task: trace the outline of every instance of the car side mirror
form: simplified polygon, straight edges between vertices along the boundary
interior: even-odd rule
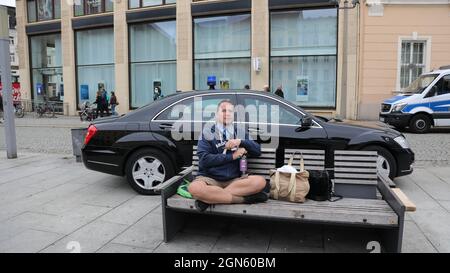
[[[301,127],[297,128],[296,131],[297,132],[303,131],[308,129],[312,127],[313,123],[312,117],[308,116],[304,116],[301,120]]]
[[[310,116],[306,116],[302,118],[301,122],[301,126],[304,128],[308,128],[312,127],[313,123],[313,121],[311,117]]]

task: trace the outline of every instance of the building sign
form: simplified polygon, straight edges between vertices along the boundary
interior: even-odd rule
[[[309,84],[308,77],[306,76],[298,76],[297,79],[297,88],[296,101],[305,102],[303,101],[308,101],[309,91]]]
[[[81,100],[89,100],[89,86],[87,85],[80,85],[80,92]]]

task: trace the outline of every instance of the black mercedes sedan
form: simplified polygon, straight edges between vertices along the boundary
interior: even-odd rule
[[[215,119],[215,112],[219,103],[224,100],[230,100],[235,106],[235,125],[243,127],[260,143],[277,149],[277,166],[283,165],[285,149],[320,149],[328,151],[333,150],[370,150],[378,152],[378,168],[393,178],[409,174],[413,171],[414,154],[404,136],[396,131],[385,127],[374,128],[358,126],[314,116],[292,103],[270,93],[255,91],[208,90],[177,93],[119,117],[113,117],[97,120],[89,126],[82,149],[83,164],[89,169],[119,176],[125,176],[133,189],[142,194],[154,194],[154,188],[172,177],[184,167],[190,166],[192,162],[192,152],[205,125]]]

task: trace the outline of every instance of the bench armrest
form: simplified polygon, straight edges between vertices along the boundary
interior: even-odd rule
[[[384,200],[386,200],[391,207],[398,215],[403,217],[405,211],[415,211],[416,207],[406,196],[400,189],[396,188],[390,188],[393,183],[391,179],[380,173],[378,173],[378,188]]]
[[[407,212],[415,212],[416,210],[416,206],[399,188],[393,188],[392,190],[393,192],[404,205]]]
[[[166,204],[166,200],[176,193],[179,186],[183,181],[183,179],[191,174],[193,170],[193,166],[191,166],[182,171],[177,175],[173,177],[167,181],[163,183],[156,188],[155,187],[155,192],[160,193],[161,193],[162,201],[164,205]]]

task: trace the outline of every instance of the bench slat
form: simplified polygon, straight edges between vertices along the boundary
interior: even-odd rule
[[[376,168],[377,167],[376,162],[363,162],[345,161],[336,161],[335,163],[335,167],[372,167]]]
[[[368,185],[372,185],[376,186],[377,184],[377,180],[367,180],[353,179],[355,180],[347,179],[334,179],[334,183],[339,184],[353,184]]]
[[[368,179],[372,179],[376,180],[377,179],[377,175],[376,173],[372,174],[349,173],[345,173],[335,172],[335,178],[348,178],[363,179],[361,178]]]
[[[377,157],[370,157],[360,156],[362,157],[351,156],[345,157],[347,156],[335,156],[335,162],[342,161],[354,161],[358,162],[362,161],[367,162],[377,162]]]
[[[322,150],[315,150],[299,149],[285,149],[285,154],[288,153],[292,154],[293,153],[302,153],[303,155],[308,154],[319,154],[323,155],[326,153]]]
[[[317,202],[309,200],[303,204],[297,204],[272,200],[267,201],[269,202],[250,205],[214,205],[207,210],[212,213],[234,215],[244,215],[266,217],[282,219],[291,219],[304,220],[333,223],[346,223],[374,225],[398,226],[398,217],[385,202],[381,204],[371,203],[376,206],[362,207],[354,207],[354,205],[343,206],[343,203],[337,202]],[[174,197],[176,198],[169,198],[167,203],[169,207],[186,210],[195,210],[194,201],[189,199]],[[354,204],[371,204],[366,200],[360,200],[356,199]],[[369,200],[378,202],[381,200]]]
[[[345,168],[335,167],[335,173],[364,173],[377,174],[377,168]]]

